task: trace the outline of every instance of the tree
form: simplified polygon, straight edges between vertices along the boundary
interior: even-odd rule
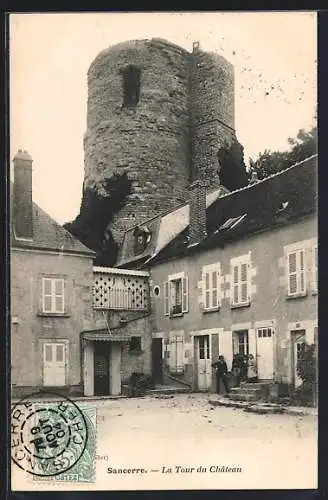
[[[74,236],[89,248],[95,251],[97,255],[95,265],[112,265],[115,263],[117,254],[117,246],[108,228],[108,226],[114,216],[124,204],[127,197],[131,192],[132,182],[128,177],[126,173],[122,174],[115,174],[111,177],[103,182],[101,186],[89,187],[85,187],[83,190],[80,212],[74,221],[64,224],[64,227]]]
[[[229,190],[232,191],[248,185],[248,176],[245,163],[244,162],[244,147],[235,139],[230,145],[226,144],[220,148],[217,155],[220,166],[220,171],[219,175],[221,184]]]
[[[266,150],[258,155],[258,157],[255,161],[250,158],[250,168],[249,172],[251,176],[252,171],[256,171],[259,179],[262,179],[285,169],[301,161],[317,152],[317,128],[313,127],[310,131],[305,131],[304,129],[300,129],[295,138],[289,138],[288,141],[291,149],[283,152]]]

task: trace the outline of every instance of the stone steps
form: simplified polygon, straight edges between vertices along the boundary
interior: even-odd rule
[[[192,391],[190,387],[183,386],[177,387],[179,386],[160,386],[162,387],[157,387],[153,389],[148,389],[146,392],[147,395],[162,395],[160,394],[166,395],[170,395],[186,393],[191,393]]]
[[[235,387],[231,388],[230,392],[227,396],[230,400],[234,401],[249,402],[261,401],[265,400],[268,396],[269,392],[270,382],[242,382],[240,387]]]

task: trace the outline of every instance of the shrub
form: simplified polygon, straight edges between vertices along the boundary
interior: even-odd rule
[[[311,403],[315,402],[316,398],[317,365],[315,350],[315,344],[310,344],[304,343],[302,347],[302,352],[297,364],[297,372],[302,381],[302,385],[294,391],[294,399],[298,400],[304,404]]]
[[[146,390],[154,387],[154,384],[151,376],[146,374],[135,372],[133,373],[132,373],[129,379],[129,397],[138,397],[143,396],[146,392]]]

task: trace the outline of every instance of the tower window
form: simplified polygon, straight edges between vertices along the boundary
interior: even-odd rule
[[[132,65],[130,65],[123,69],[123,90],[124,94],[123,99],[123,107],[132,107],[136,106],[139,100],[140,88],[140,69]]]

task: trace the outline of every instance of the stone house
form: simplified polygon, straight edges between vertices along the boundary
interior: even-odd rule
[[[92,297],[93,261],[94,253],[86,247],[59,225],[32,200],[32,159],[27,152],[19,150],[14,159],[14,182],[11,186],[11,200],[12,214],[11,237],[11,372],[12,394],[14,398],[41,389],[58,389],[75,393],[82,391],[80,336],[84,324],[92,318]]]
[[[155,380],[161,381],[164,373],[190,384],[194,390],[214,390],[215,384],[211,364],[218,354],[224,355],[230,371],[234,353],[253,354],[257,361],[258,379],[295,387],[301,383],[295,368],[304,342],[317,344],[317,296],[318,290],[317,265],[316,167],[317,159],[315,155],[281,172],[259,181],[255,178],[248,186],[232,192],[220,187],[207,193],[203,182],[197,181],[193,184],[189,202],[133,228],[125,233],[117,267],[143,269],[150,273],[152,349],[152,372]]]
[[[58,224],[32,200],[32,159],[28,153],[20,150],[14,157],[14,182],[11,188],[12,221],[11,228],[11,370],[12,396],[16,397],[40,390],[58,390],[73,394],[97,395],[120,394],[122,385],[134,371],[150,373],[151,333],[149,327],[149,303],[148,272],[128,270],[93,267],[94,253]]]

